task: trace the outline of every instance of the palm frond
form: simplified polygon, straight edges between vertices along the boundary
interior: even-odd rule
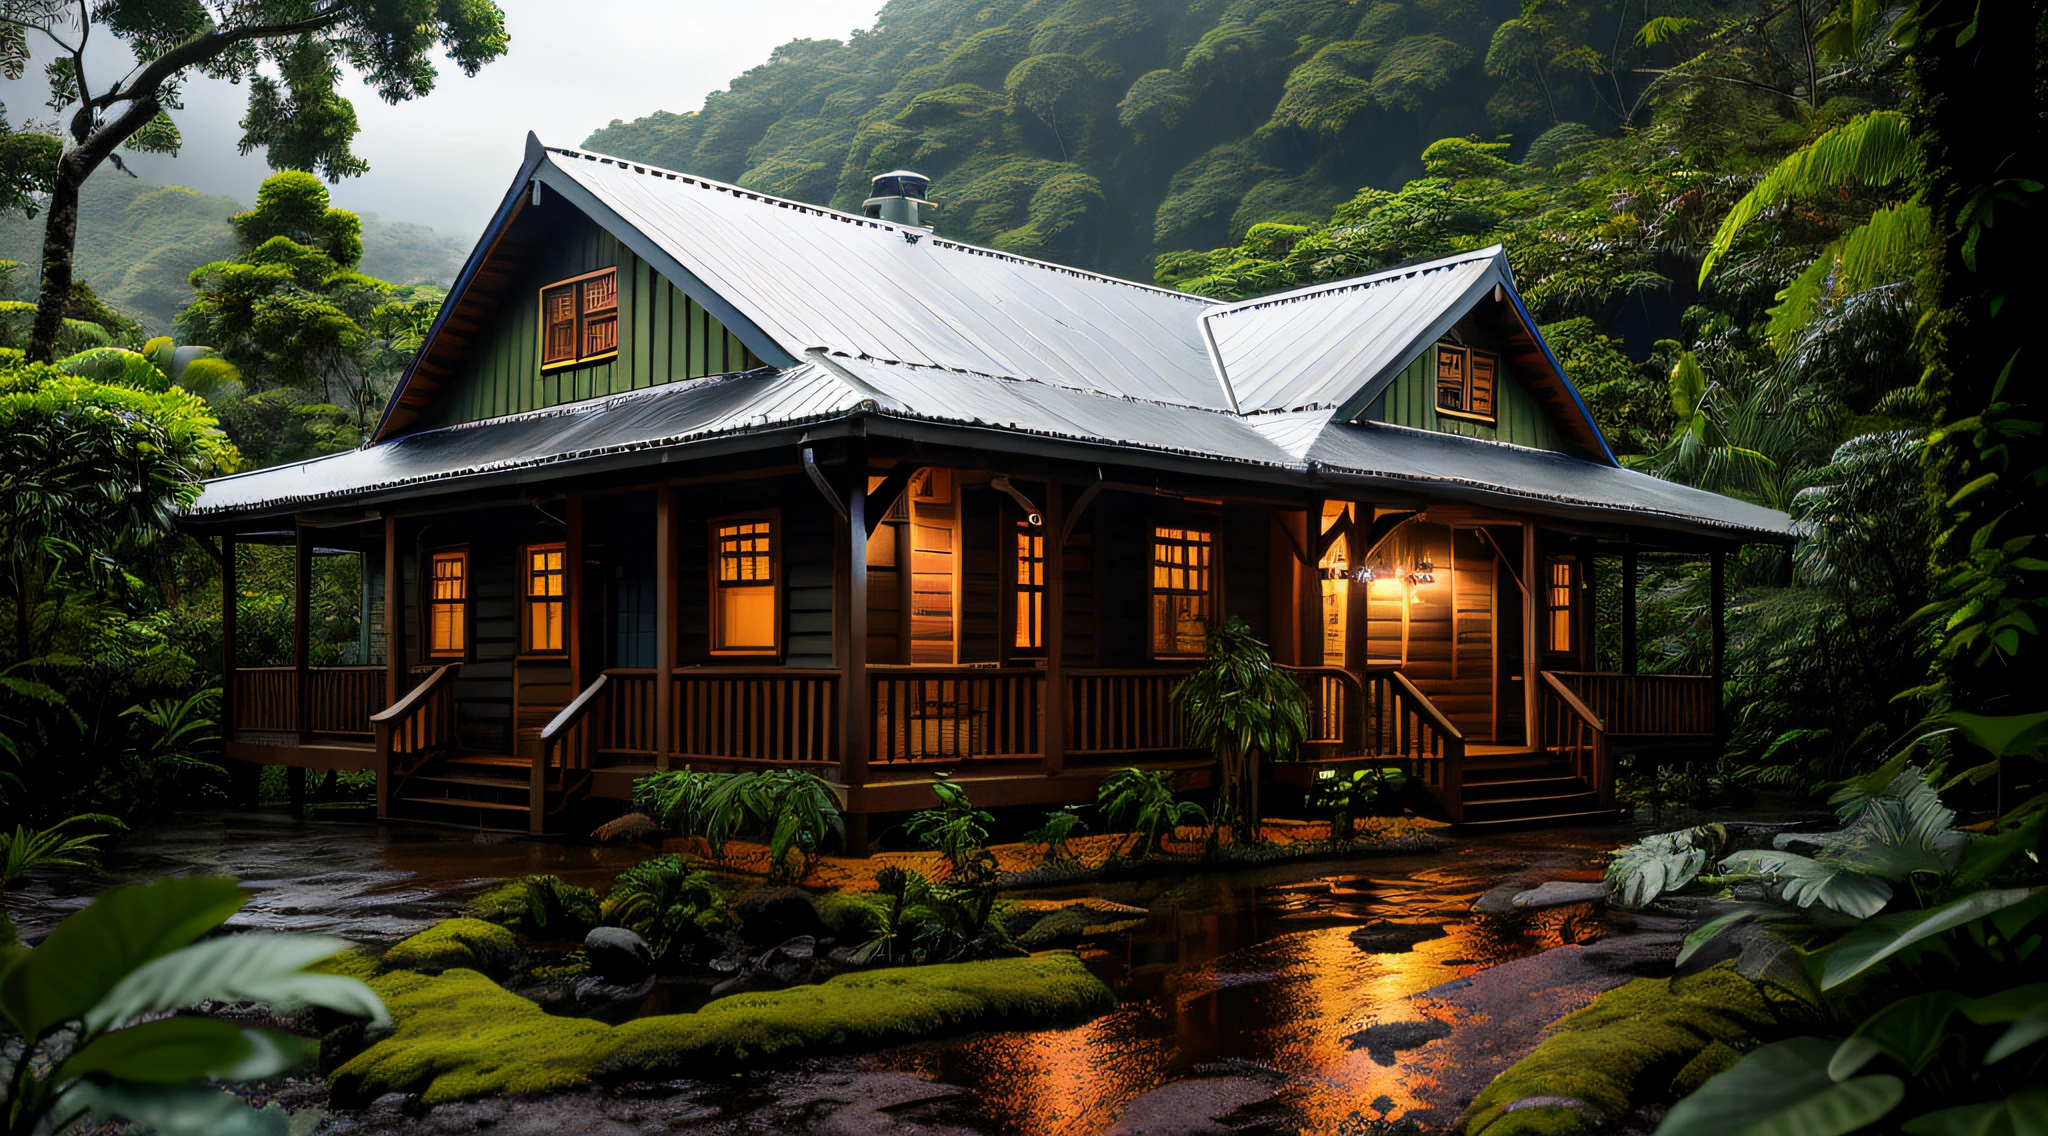
[[[1779,162],[1731,209],[1717,231],[1703,259],[1699,279],[1702,286],[1720,258],[1727,253],[1742,230],[1763,213],[1789,201],[1816,196],[1849,185],[1880,187],[1897,183],[1918,168],[1919,155],[1907,115],[1897,111],[1878,111],[1862,115],[1829,130]]]

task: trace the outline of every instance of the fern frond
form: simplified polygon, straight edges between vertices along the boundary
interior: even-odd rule
[[[1777,295],[1778,303],[1769,310],[1768,340],[1782,355],[1810,322],[1823,298],[1845,297],[1909,278],[1929,254],[1934,243],[1932,215],[1917,197],[1897,205],[1876,211],[1869,221],[1827,247],[1819,258]]]
[[[1717,231],[1705,255],[1699,279],[1702,285],[1720,258],[1727,253],[1741,230],[1766,210],[1797,198],[1811,197],[1845,185],[1884,186],[1898,182],[1911,174],[1918,161],[1918,152],[1906,114],[1895,111],[1880,111],[1861,115],[1830,130],[1782,160],[1733,207]]]

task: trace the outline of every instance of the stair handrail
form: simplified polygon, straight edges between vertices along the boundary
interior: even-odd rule
[[[446,716],[452,709],[452,702],[443,706],[437,696],[453,682],[461,667],[460,662],[441,665],[392,705],[371,715],[369,719],[374,737],[379,819],[389,816],[389,802],[398,794],[399,782],[416,771],[420,762],[405,770],[394,770],[395,742],[404,734],[417,734],[418,745],[407,744],[404,754],[425,753],[432,748],[426,730],[416,728],[418,715],[437,708]],[[453,721],[443,720],[438,743],[445,746],[453,736]]]
[[[1390,727],[1395,733],[1396,751],[1411,761],[1411,774],[1420,776],[1445,809],[1453,823],[1462,822],[1463,804],[1462,768],[1467,742],[1462,732],[1406,674],[1399,669],[1374,669],[1387,677],[1395,701],[1404,705],[1423,722],[1435,736],[1441,752],[1426,752],[1421,738],[1416,738],[1412,757],[1407,742],[1400,736],[1406,727],[1397,709]],[[1425,758],[1440,762],[1440,769],[1429,771],[1422,767]],[[1434,778],[1424,775],[1433,772]]]
[[[1545,683],[1573,714],[1583,719],[1593,730],[1605,732],[1607,728],[1603,718],[1591,710],[1576,693],[1564,682],[1559,673],[1546,670],[1539,673]]]
[[[1604,719],[1592,711],[1583,701],[1557,674],[1547,670],[1539,672],[1549,694],[1568,714],[1577,719],[1581,732],[1568,743],[1565,738],[1564,723],[1557,723],[1556,744],[1561,757],[1567,748],[1573,752],[1575,769],[1583,776],[1588,773],[1603,807],[1611,807],[1614,799],[1614,782],[1611,748]],[[1579,768],[1581,755],[1590,769]],[[1539,732],[1539,740],[1549,741]],[[1589,734],[1591,740],[1582,740]]]
[[[1392,670],[1390,674],[1403,699],[1414,704],[1418,712],[1427,718],[1432,728],[1447,739],[1463,743],[1464,737],[1461,730],[1400,670]]]
[[[572,767],[588,766],[590,736],[588,729],[578,729],[611,685],[610,675],[600,672],[597,677],[543,727],[539,736],[541,751],[530,767],[529,798],[529,827],[533,836],[544,833],[547,814],[548,778],[550,770],[560,764],[565,792],[570,784],[569,774]],[[573,762],[573,755],[564,751],[573,744],[583,748],[582,762]]]
[[[1300,680],[1319,677],[1336,679],[1345,689],[1345,709],[1341,719],[1340,736],[1337,740],[1339,756],[1364,753],[1366,749],[1363,723],[1366,706],[1365,687],[1359,676],[1346,668],[1329,664],[1315,665],[1276,664],[1279,669],[1295,676]]]

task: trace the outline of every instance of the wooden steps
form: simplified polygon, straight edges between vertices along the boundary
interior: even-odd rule
[[[1619,819],[1624,811],[1602,806],[1596,789],[1574,773],[1569,763],[1542,751],[1524,750],[1470,757],[1463,766],[1462,825],[1473,827],[1532,826],[1542,824],[1587,824],[1606,823]]]
[[[529,831],[531,759],[512,755],[466,752],[445,759],[428,771],[408,777],[393,805],[415,819],[444,823],[472,824],[479,828],[524,832]]]

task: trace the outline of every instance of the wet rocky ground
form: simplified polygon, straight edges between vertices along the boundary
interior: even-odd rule
[[[1448,1128],[1490,1078],[1531,1050],[1550,1024],[1635,976],[1668,973],[1687,921],[1607,910],[1596,898],[1602,854],[1633,834],[1623,826],[1460,837],[1450,851],[1113,882],[1025,893],[1047,902],[1088,897],[1145,912],[1081,946],[1082,955],[1123,1001],[1118,1011],[1076,1029],[975,1035],[861,1055],[791,1062],[733,1075],[434,1106],[392,1096],[356,1113],[325,1112],[325,1089],[315,1077],[272,1087],[278,1100],[301,1116],[293,1131],[408,1136],[447,1133],[959,1133],[983,1136],[1323,1133],[1382,1136],[1395,1127]],[[195,816],[129,839],[99,879],[44,878],[4,900],[31,942],[103,885],[172,874],[233,874],[257,893],[235,926],[320,932],[385,944],[447,916],[490,881],[541,871],[597,887],[647,851],[480,839],[252,814]],[[1666,817],[1661,829],[1698,819]]]

